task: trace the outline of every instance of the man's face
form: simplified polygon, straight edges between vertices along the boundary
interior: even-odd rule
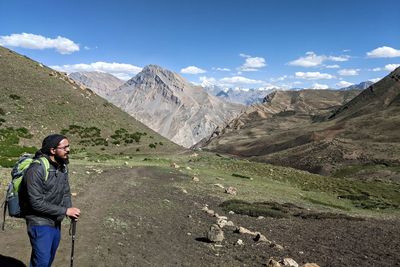
[[[54,150],[55,152],[55,158],[61,159],[62,161],[67,162],[69,158],[70,147],[68,139],[63,139]]]

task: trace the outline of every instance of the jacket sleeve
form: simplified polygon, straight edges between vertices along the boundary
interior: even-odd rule
[[[44,171],[41,165],[33,163],[27,170],[25,174],[26,180],[27,193],[30,205],[33,210],[38,213],[53,216],[66,215],[66,207],[59,206],[45,201],[44,182]]]
[[[72,206],[71,195],[69,181],[68,177],[66,177],[66,181],[64,194],[63,199],[63,206],[67,208],[73,207]]]

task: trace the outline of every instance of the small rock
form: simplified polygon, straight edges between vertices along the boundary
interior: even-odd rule
[[[269,260],[267,264],[267,267],[281,267],[281,264],[273,259],[272,258],[270,259]]]
[[[284,250],[284,247],[278,244],[274,243],[273,243],[269,246],[272,248],[274,248],[278,250]]]
[[[86,171],[86,174],[90,174],[90,172],[88,171]]]
[[[239,232],[241,234],[247,234],[251,235],[256,236],[256,233],[249,230],[243,227],[238,227],[240,228],[236,231]]]
[[[226,225],[224,226],[234,227],[235,226],[233,222],[231,221],[227,221]]]
[[[259,217],[258,215],[257,220],[261,220],[265,218],[266,217],[260,216]]]
[[[77,193],[76,192],[72,192],[71,195],[71,196],[75,196],[73,197],[77,196]]]
[[[186,234],[189,236],[193,235],[189,232]]]
[[[207,209],[206,212],[210,215],[214,216],[215,215],[215,211],[210,209]]]
[[[207,239],[212,242],[220,242],[224,240],[224,233],[222,229],[216,224],[213,224],[210,228],[208,232],[207,233]]]
[[[299,267],[298,263],[291,258],[285,258],[281,261],[279,262],[285,267]]]
[[[175,163],[172,163],[171,166],[172,167],[176,169],[179,169],[181,167]]]
[[[215,216],[219,219],[222,219],[226,220],[229,219],[225,216]]]
[[[237,195],[237,189],[233,187],[228,187],[226,188],[225,189],[225,193],[233,195]]]
[[[255,236],[254,241],[259,242],[264,242],[271,243],[271,241],[270,241],[263,235],[261,233],[257,233],[256,238]]]
[[[236,243],[236,245],[243,246],[241,245],[245,245],[244,244],[243,240],[239,239],[238,239]]]
[[[303,251],[299,251],[299,254],[302,255],[305,253]]]
[[[235,214],[235,212],[233,211],[229,211],[228,214],[231,215]]]
[[[190,215],[186,216],[190,219],[192,218],[192,215]]]
[[[193,153],[190,157],[197,157],[199,155],[197,153]]]
[[[195,182],[199,182],[200,181],[198,177],[194,176],[193,178],[192,176],[192,180]]]
[[[217,220],[217,225],[221,228],[222,228],[227,224],[227,220],[220,218]]]
[[[218,184],[214,184],[214,186],[224,189],[224,186],[223,185],[216,183]]]
[[[314,263],[307,263],[303,265],[300,266],[303,267],[320,267],[318,264]]]
[[[126,161],[123,163],[126,165],[130,164]]]
[[[192,170],[191,167],[187,166],[186,169],[188,170]]]
[[[188,193],[186,189],[182,188],[181,187],[181,191],[185,194],[187,194]]]

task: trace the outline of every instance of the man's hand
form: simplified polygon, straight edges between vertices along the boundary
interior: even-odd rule
[[[66,215],[73,219],[78,219],[80,215],[80,209],[73,207],[69,208],[68,208],[66,212]]]

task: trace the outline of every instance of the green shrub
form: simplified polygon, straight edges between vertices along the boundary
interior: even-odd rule
[[[19,100],[22,98],[18,95],[14,94],[10,94],[9,97],[14,100]]]
[[[155,149],[156,148],[156,144],[150,143],[149,146],[150,148],[154,148]]]

